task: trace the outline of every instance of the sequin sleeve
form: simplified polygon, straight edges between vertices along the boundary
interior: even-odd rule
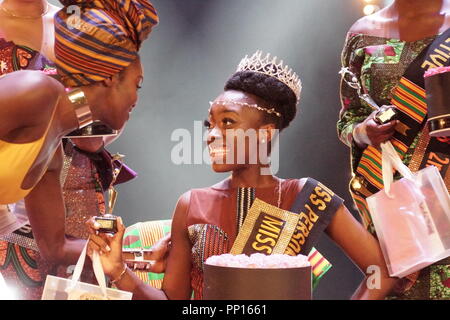
[[[340,140],[348,146],[350,147],[354,147],[352,134],[354,127],[372,113],[372,109],[362,103],[355,89],[351,88],[348,84],[341,80],[340,90],[341,108],[339,115],[339,119],[337,123],[337,129]],[[364,61],[364,52],[361,47],[363,44],[362,35],[349,33],[347,37],[341,57],[342,68],[343,67],[349,68],[359,79],[361,75],[361,71]]]

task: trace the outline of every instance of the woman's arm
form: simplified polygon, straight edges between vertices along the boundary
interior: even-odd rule
[[[10,133],[17,129],[22,129],[28,127],[37,127],[47,125],[55,107],[59,96],[63,87],[55,80],[42,73],[35,71],[18,71],[6,75],[0,78],[0,117],[3,121],[0,121],[0,138],[4,138]]]
[[[343,143],[350,147],[355,146],[353,138],[353,133],[356,126],[364,121],[373,111],[370,107],[363,105],[355,89],[349,86],[345,81],[341,80],[340,89],[341,108],[339,114],[339,119],[337,123],[337,130],[338,136]],[[348,68],[359,80],[361,71],[362,61],[356,51],[359,49],[360,44],[360,36],[349,31],[347,35],[341,57],[341,64],[342,68]],[[359,148],[364,148],[364,145],[360,145]],[[350,78],[348,75],[346,79]]]
[[[364,149],[369,145],[377,146],[381,143],[387,141],[394,134],[397,121],[391,121],[382,125],[377,124],[374,120],[377,111],[362,102],[356,90],[348,85],[346,81],[341,80],[340,90],[341,108],[337,125],[338,136],[342,142],[351,147],[354,158],[359,158],[360,151]],[[361,34],[368,34],[372,31],[367,27],[375,23],[367,17],[363,17],[354,24],[349,30],[341,56],[341,63],[343,68],[346,68],[354,74],[362,87],[361,78],[361,70],[363,66],[365,57],[364,46],[361,44],[363,40]],[[348,74],[345,80],[351,80]]]
[[[191,243],[189,239],[187,227],[187,216],[190,199],[190,192],[183,194],[178,202],[173,219],[171,235],[172,241],[170,252],[168,258],[166,270],[162,288],[169,299],[190,299],[192,294],[191,281],[191,275],[190,275],[192,266],[191,249]]]
[[[343,204],[336,213],[326,230],[328,234],[344,251],[350,258],[361,270],[365,275],[365,277],[351,299],[382,299],[390,293],[398,279],[389,277],[388,271],[383,256],[379,243],[352,215]]]
[[[94,219],[89,220],[87,224],[91,233],[91,240],[89,244],[89,251],[95,250],[100,251],[100,258],[106,275],[110,276],[112,280],[116,280],[115,285],[121,290],[133,292],[133,299],[151,299],[155,300],[174,299],[190,299],[191,295],[190,277],[191,265],[191,248],[186,227],[186,217],[189,203],[190,193],[185,193],[178,201],[173,218],[171,235],[172,243],[168,258],[167,265],[161,290],[151,287],[140,280],[132,271],[125,267],[122,254],[122,244],[125,228],[121,222],[121,218],[118,224],[118,232],[113,236],[108,236],[104,234],[96,235],[97,226]]]
[[[78,259],[85,244],[85,240],[70,240],[65,237],[65,207],[60,182],[60,175],[62,164],[62,147],[59,147],[52,160],[48,169],[37,185],[33,189],[25,199],[25,203],[30,223],[32,227],[33,233],[41,254],[46,260],[53,263],[69,265],[75,264]]]

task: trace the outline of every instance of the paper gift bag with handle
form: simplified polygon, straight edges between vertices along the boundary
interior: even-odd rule
[[[87,247],[87,244],[86,244],[75,267],[72,279],[67,279],[48,275],[46,280],[42,297],[42,300],[131,300],[133,293],[124,291],[107,288],[105,277],[99,256],[96,250],[94,251],[92,256],[94,273],[99,285],[95,285],[81,282],[79,281],[84,265]]]
[[[381,145],[382,153],[382,168],[384,189],[367,198],[368,205],[380,244],[390,275],[396,277],[404,277],[436,262],[450,256],[450,199],[447,189],[439,172],[435,166],[430,166],[413,174],[402,162],[390,141]],[[400,180],[393,182],[394,168],[404,177]]]

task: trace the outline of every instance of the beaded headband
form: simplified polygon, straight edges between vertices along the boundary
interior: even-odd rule
[[[211,101],[209,102],[211,107],[214,104],[224,104],[224,105],[228,104],[232,104],[249,107],[254,108],[258,110],[263,111],[269,114],[274,114],[278,117],[282,117],[280,116],[282,115],[273,108],[268,109],[268,108],[261,107],[256,104],[251,104],[244,102],[235,101],[229,100],[220,100],[218,101],[213,102]]]
[[[298,103],[302,87],[301,81],[296,73],[292,71],[292,69],[287,66],[283,66],[283,61],[277,62],[277,57],[272,57],[268,53],[264,58],[262,51],[259,50],[250,57],[247,55],[242,59],[237,68],[236,72],[245,71],[249,71],[261,73],[277,79],[289,87],[294,93],[296,97]]]

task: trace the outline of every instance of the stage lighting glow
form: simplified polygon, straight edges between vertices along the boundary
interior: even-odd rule
[[[0,300],[17,300],[17,297],[15,292],[13,289],[6,287],[5,287],[0,290]]]
[[[374,1],[372,0],[364,0],[365,3],[371,3]]]
[[[380,9],[380,7],[376,5],[369,4],[369,5],[364,6],[363,11],[365,15],[370,15],[374,13]]]
[[[3,278],[0,273],[0,300],[15,300],[18,298],[14,289],[6,285],[6,284]]]

